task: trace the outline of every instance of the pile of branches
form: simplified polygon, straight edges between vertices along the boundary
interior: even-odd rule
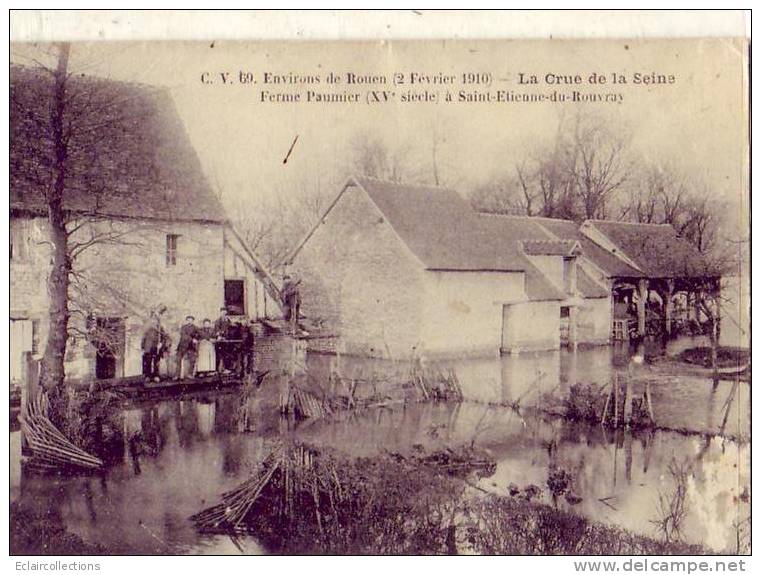
[[[398,461],[413,465],[421,465],[457,477],[464,477],[472,475],[479,477],[488,477],[494,474],[496,470],[496,461],[486,452],[470,446],[462,446],[458,448],[445,447],[444,449],[426,453],[419,444],[411,455],[404,455],[396,452],[388,454]]]
[[[426,401],[463,401],[463,392],[458,378],[454,369],[450,368],[445,369],[432,366],[424,366],[418,361],[413,364],[410,373],[410,382],[420,391],[422,398]]]
[[[51,472],[64,469],[85,470],[97,470],[103,468],[103,461],[81,449],[64,436],[48,417],[49,404],[46,394],[42,391],[28,401],[25,412],[20,417],[22,431],[31,455],[26,463],[27,468],[43,472]]]
[[[221,502],[192,516],[192,520],[199,531],[211,533],[252,533],[272,552],[289,553],[343,553],[347,552],[400,553],[446,553],[452,544],[451,533],[454,525],[457,502],[467,483],[453,476],[467,473],[455,451],[445,455],[418,453],[409,457],[386,453],[367,458],[351,458],[334,451],[289,442],[277,444],[252,477],[221,497]],[[484,467],[478,462],[472,468]]]
[[[200,532],[241,532],[250,531],[254,520],[263,513],[283,517],[292,517],[296,509],[303,508],[296,503],[305,496],[315,505],[317,523],[321,525],[320,502],[324,496],[333,504],[343,496],[343,491],[333,459],[301,444],[286,445],[279,443],[274,447],[253,476],[221,497],[221,502],[190,517]],[[259,505],[257,514],[256,504],[263,504],[266,510]]]

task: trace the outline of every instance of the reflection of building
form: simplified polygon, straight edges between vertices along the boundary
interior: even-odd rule
[[[86,114],[89,108],[77,109],[75,103],[85,99],[95,110],[114,109],[112,116],[124,118],[117,129],[105,129],[97,142],[72,139],[64,206],[70,215],[69,251],[74,256],[69,306],[71,314],[66,366],[67,377],[110,377],[141,373],[141,331],[152,310],[162,304],[167,308],[162,320],[176,345],[178,327],[186,314],[214,319],[223,303],[235,312],[257,317],[276,311],[264,288],[270,282],[265,272],[229,225],[226,215],[208,183],[167,90],[73,75],[68,82],[69,93],[74,94],[69,115]],[[53,77],[21,67],[11,68],[11,93],[14,104],[10,117],[11,353],[11,379],[21,378],[24,353],[43,354],[47,335],[48,294],[46,284],[50,268],[50,249],[45,191],[52,178],[49,144],[34,134],[48,122]]]

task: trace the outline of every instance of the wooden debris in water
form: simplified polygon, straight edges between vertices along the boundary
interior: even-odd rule
[[[23,435],[32,454],[28,462],[28,467],[42,471],[53,471],[65,468],[71,468],[93,470],[102,468],[103,462],[75,445],[64,436],[48,418],[48,402],[46,394],[41,391],[32,399],[27,404],[26,412],[20,415],[21,424]]]
[[[416,361],[413,365],[410,374],[410,379],[414,386],[419,389],[423,400],[428,401],[432,400],[457,401],[463,401],[463,392],[455,371],[451,368],[444,369],[431,366],[423,366],[420,361]]]
[[[287,529],[287,525],[300,521],[310,522],[322,537],[328,524],[335,526],[340,515],[344,521],[354,517],[360,509],[371,509],[373,504],[379,504],[375,492],[362,491],[368,486],[367,470],[374,474],[377,464],[384,470],[394,469],[393,478],[414,470],[432,471],[434,475],[448,475],[464,478],[474,473],[481,477],[493,474],[497,463],[486,453],[468,446],[426,453],[419,445],[416,452],[408,455],[387,452],[378,455],[375,462],[365,458],[349,459],[327,450],[319,450],[303,444],[289,443],[277,443],[253,476],[221,496],[221,502],[189,517],[199,531],[211,533],[254,532],[262,528]]]

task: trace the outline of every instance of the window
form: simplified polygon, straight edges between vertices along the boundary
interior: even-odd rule
[[[224,301],[230,315],[245,315],[245,293],[244,280],[232,279],[226,279],[224,282]]]
[[[10,237],[10,260],[22,261],[27,259],[27,244],[24,229],[19,221],[11,222]]]
[[[167,234],[166,239],[166,266],[176,266],[177,262],[177,255],[178,243],[179,235],[171,234]]]
[[[570,307],[566,306],[561,306],[560,311],[560,317],[563,318],[569,318],[570,316]]]

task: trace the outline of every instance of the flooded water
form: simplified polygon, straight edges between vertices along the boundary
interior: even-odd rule
[[[237,392],[210,394],[179,400],[126,405],[119,416],[124,432],[124,456],[99,476],[53,478],[21,474],[18,432],[11,435],[11,499],[59,511],[67,528],[89,542],[101,543],[112,553],[267,553],[252,537],[200,536],[187,517],[219,501],[220,494],[248,478],[276,438],[284,432],[316,446],[329,446],[353,455],[370,455],[385,450],[405,452],[418,445],[433,449],[451,445],[473,444],[488,450],[498,462],[495,475],[480,480],[479,488],[505,495],[510,485],[546,487],[549,469],[563,469],[571,473],[574,494],[581,498],[577,505],[559,504],[591,518],[655,537],[662,504],[675,489],[674,467],[687,470],[687,511],[681,536],[686,542],[700,543],[718,551],[735,551],[738,525],[750,516],[747,492],[750,488],[749,443],[672,432],[616,433],[535,415],[531,417],[499,404],[513,402],[528,406],[545,392],[564,393],[576,382],[606,383],[616,369],[626,369],[621,349],[596,348],[578,351],[452,363],[467,398],[462,404],[417,403],[395,404],[358,413],[346,412],[328,420],[307,421],[287,430],[273,408],[278,389],[266,383],[253,397],[240,398]],[[697,378],[659,381],[652,386],[657,423],[706,433],[719,429],[732,382],[724,382],[714,391],[710,381]],[[329,356],[307,356],[305,365],[311,377],[322,378],[339,372],[345,377],[388,372],[386,364]],[[748,384],[740,384],[725,429],[732,435],[749,434],[750,410]]]

